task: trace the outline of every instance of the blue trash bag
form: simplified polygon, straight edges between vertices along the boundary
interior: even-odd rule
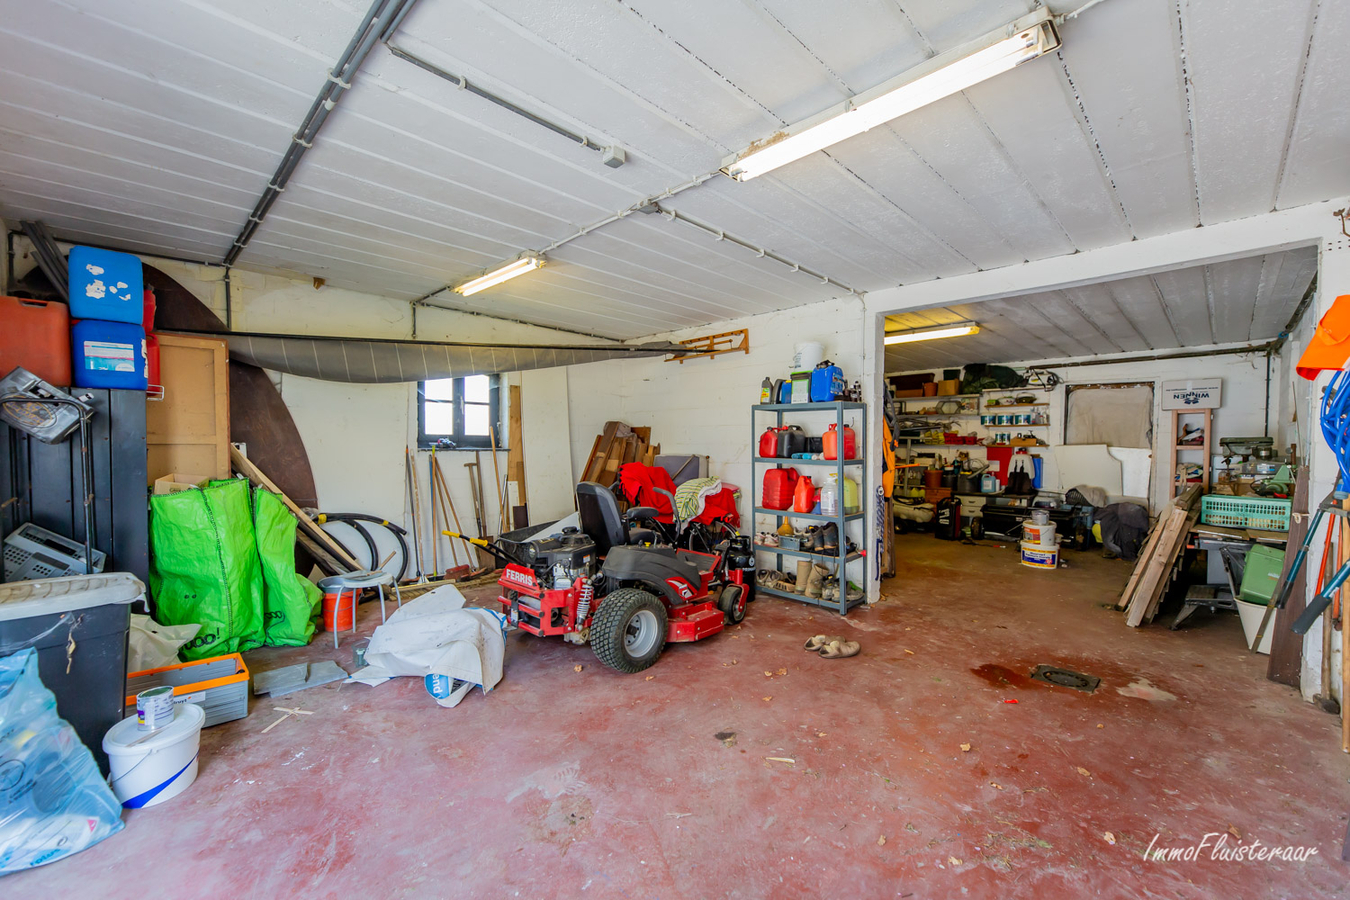
[[[54,696],[39,680],[37,654],[32,648],[0,659],[0,875],[40,866],[87,848],[122,829],[121,806],[102,777],[92,756],[68,723],[58,718]]]

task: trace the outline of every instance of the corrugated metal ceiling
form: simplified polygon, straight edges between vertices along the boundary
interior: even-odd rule
[[[920,329],[958,322],[978,322],[981,331],[973,335],[887,346],[885,371],[892,372],[959,366],[974,362],[997,363],[1033,361],[1246,343],[1261,344],[1278,337],[1303,298],[1317,270],[1317,248],[1305,248],[1109,281],[1084,286],[889,316],[887,331]]]
[[[376,48],[240,263],[322,276],[334,285],[412,299],[519,253],[548,246],[643,199],[715,169],[725,155],[1029,10],[1030,0],[740,0],[626,0],[420,0],[394,39],[401,47],[574,131],[627,150],[628,164],[606,169],[597,154]],[[1350,4],[1313,0],[1107,0],[1062,25],[1062,51],[746,184],[717,177],[664,203],[861,291],[1045,258],[1350,193],[1350,109],[1337,82],[1335,48],[1350,39]],[[44,219],[60,237],[217,261],[237,234],[332,64],[366,10],[359,2],[234,0],[15,0],[0,17],[0,215]],[[553,251],[547,268],[470,298],[441,294],[434,302],[624,339],[837,296],[839,289],[680,222],[634,214]]]

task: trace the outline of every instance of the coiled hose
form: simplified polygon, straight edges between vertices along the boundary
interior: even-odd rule
[[[370,552],[373,567],[378,566],[380,561],[374,540],[370,533],[361,523],[369,522],[383,527],[391,533],[399,546],[400,554],[400,562],[396,580],[401,582],[405,576],[410,556],[405,537],[407,533],[403,528],[387,520],[376,516],[358,513],[320,513],[315,521],[321,525],[327,521],[347,523],[362,536]],[[350,553],[350,548],[345,548]]]

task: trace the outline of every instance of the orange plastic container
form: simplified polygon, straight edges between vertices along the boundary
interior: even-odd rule
[[[361,590],[344,589],[341,593],[339,602],[339,593],[325,593],[322,602],[322,611],[324,627],[328,632],[351,630],[354,626],[355,608],[359,602],[361,594]]]
[[[803,476],[797,481],[793,495],[793,511],[801,513],[810,513],[815,507],[815,491],[811,478]]]
[[[71,384],[71,338],[68,306],[59,302],[0,296],[0,356],[0,378],[20,365],[40,378],[54,385],[65,387]]]
[[[822,437],[822,447],[824,459],[834,460],[839,458],[839,451],[840,435],[836,428],[837,423],[832,423]],[[856,434],[852,427],[845,425],[843,431],[844,459],[857,459]]]

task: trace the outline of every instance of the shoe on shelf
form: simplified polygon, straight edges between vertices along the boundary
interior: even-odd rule
[[[837,523],[831,522],[823,526],[822,531],[823,552],[830,554],[837,554],[839,549],[839,535]]]
[[[824,533],[821,527],[817,526],[813,526],[809,529],[810,535],[810,552],[819,554],[824,552]]]

